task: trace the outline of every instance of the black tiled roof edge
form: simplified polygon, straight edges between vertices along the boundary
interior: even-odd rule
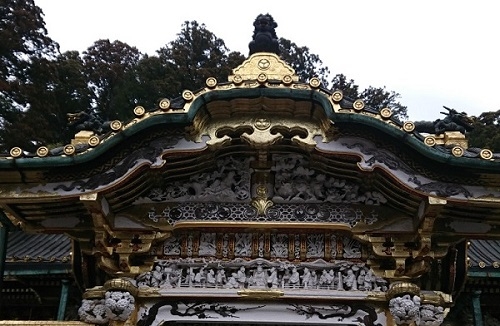
[[[474,268],[491,268],[500,269],[500,240],[470,240],[470,245],[467,253],[468,257],[468,261],[469,267]]]
[[[33,234],[20,231],[14,231],[9,233],[7,247],[6,262],[71,262],[71,251],[72,247],[70,238],[63,234]]]

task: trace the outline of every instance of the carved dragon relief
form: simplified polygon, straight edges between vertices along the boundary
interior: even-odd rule
[[[445,198],[464,199],[480,198],[485,196],[497,198],[500,198],[500,193],[493,194],[491,189],[487,189],[479,186],[465,186],[457,183],[437,181],[424,176],[414,169],[405,163],[395,154],[386,150],[377,148],[377,146],[368,140],[354,137],[343,137],[333,142],[325,143],[318,143],[318,149],[328,152],[336,152],[351,153],[360,157],[361,161],[357,164],[362,171],[372,171],[376,168],[382,168],[396,178],[401,184],[425,194],[432,196],[437,196]]]

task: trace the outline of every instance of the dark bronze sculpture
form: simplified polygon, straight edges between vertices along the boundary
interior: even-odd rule
[[[74,129],[76,132],[85,130],[88,131],[93,131],[95,134],[100,135],[105,133],[111,130],[109,121],[105,121],[92,111],[90,109],[82,111],[75,113],[67,113],[68,126]]]
[[[458,131],[464,134],[469,131],[473,130],[473,125],[474,119],[470,117],[464,112],[459,112],[454,109],[443,106],[448,112],[440,112],[446,116],[442,119],[438,119],[434,121],[419,121],[415,122],[415,130],[418,132],[428,133],[437,135],[442,134],[447,131]]]
[[[276,34],[275,29],[278,25],[270,14],[261,14],[254,20],[254,29],[253,40],[249,43],[250,55],[259,52],[267,52],[274,53],[279,55],[279,46],[278,39]]]

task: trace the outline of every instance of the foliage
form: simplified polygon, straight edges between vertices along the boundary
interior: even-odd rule
[[[323,86],[327,86],[328,82],[327,78],[330,72],[328,67],[324,66],[322,61],[317,54],[310,53],[309,47],[303,46],[301,47],[291,41],[284,38],[279,39],[280,54],[281,58],[291,66],[302,82],[308,82],[311,77],[319,77]]]
[[[342,74],[337,74],[332,80],[332,89],[337,90],[342,90],[344,96],[353,100],[360,99],[364,101],[366,105],[374,108],[378,110],[387,107],[391,109],[394,116],[400,120],[404,120],[408,118],[407,107],[401,104],[398,100],[400,98],[400,94],[393,91],[388,91],[385,86],[383,87],[376,87],[370,86],[366,89],[360,92],[359,87],[352,79],[348,80],[347,77]]]
[[[7,6],[0,8],[0,12],[11,20],[1,19],[0,44],[1,75],[0,92],[0,148],[4,150],[17,146],[30,151],[35,150],[37,146],[69,142],[75,131],[68,129],[66,114],[90,110],[101,119],[126,121],[133,117],[133,107],[141,105],[148,109],[154,109],[161,98],[176,98],[186,89],[195,91],[205,86],[207,77],[214,77],[220,82],[225,82],[232,69],[242,63],[245,58],[240,52],[230,52],[223,40],[217,37],[201,23],[185,21],[175,39],[157,51],[157,56],[142,55],[138,49],[120,41],[98,40],[81,54],[74,50],[59,55],[57,44],[48,37],[40,8],[36,7],[32,0],[26,1],[8,0]],[[310,52],[309,48],[299,45],[280,37],[279,42],[281,57],[294,68],[301,81],[306,82],[312,77],[319,77],[324,86],[343,90],[345,96],[355,99],[362,98],[368,105],[378,108],[389,106],[401,117],[406,117],[406,108],[398,103],[399,94],[380,88],[371,87],[363,91],[351,80],[340,74],[328,83],[329,70],[317,55]]]
[[[476,120],[474,125],[474,129],[468,134],[470,147],[484,148],[488,148],[494,152],[500,152],[500,110],[494,111],[486,112],[482,113]]]
[[[87,80],[93,93],[92,100],[92,107],[106,120],[123,119],[128,117],[127,114],[134,107],[135,103],[131,103],[130,98],[124,97],[122,91],[120,96],[116,96],[120,91],[123,86],[125,74],[136,66],[141,57],[141,53],[136,48],[119,41],[115,41],[111,42],[107,40],[98,40],[83,53],[84,68]]]
[[[165,97],[175,97],[181,94],[184,89],[196,90],[205,86],[205,82],[208,77],[214,77],[223,83],[227,77],[231,73],[231,69],[243,62],[244,56],[238,52],[232,52],[230,53],[223,40],[217,37],[211,32],[207,30],[204,24],[199,24],[195,21],[186,21],[182,26],[181,32],[177,35],[177,39],[169,43],[158,51],[159,58],[164,65],[167,71],[166,84],[171,86],[166,91]]]
[[[53,76],[53,70],[50,66],[52,61],[58,54],[58,45],[48,36],[43,19],[43,14],[40,8],[36,6],[33,0],[3,0],[0,9],[0,147],[7,147],[16,140],[25,137],[24,130],[14,130],[8,133],[7,129],[17,124],[27,116],[27,110],[46,101],[44,92],[35,89],[39,86],[43,89],[51,86],[50,80]],[[36,98],[35,93],[41,98]],[[29,128],[34,129],[34,125]]]

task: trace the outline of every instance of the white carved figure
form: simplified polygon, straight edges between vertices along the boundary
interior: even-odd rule
[[[258,287],[266,287],[267,280],[266,273],[261,265],[258,265],[256,269],[253,274],[252,283],[253,286]]]
[[[203,267],[201,268],[200,268],[198,272],[195,274],[194,278],[194,282],[195,286],[203,286],[205,283],[206,278],[205,273],[205,271]]]
[[[300,275],[296,267],[293,267],[292,269],[292,273],[291,273],[289,281],[289,285],[291,288],[295,288],[299,286],[300,279]]]
[[[371,269],[367,269],[364,279],[364,284],[363,286],[365,291],[370,291],[373,289],[373,285],[375,281],[375,277],[372,270]]]
[[[215,287],[216,281],[215,273],[213,269],[210,269],[206,275],[206,285],[209,287]]]
[[[425,304],[420,306],[420,321],[417,326],[439,326],[443,323],[444,319],[444,308],[440,306],[436,306],[429,304]]]
[[[239,284],[240,289],[241,288],[245,287],[245,285],[247,281],[246,271],[244,266],[241,266],[237,273],[237,280]]]
[[[106,307],[104,299],[97,299],[91,300],[87,299],[83,299],[80,308],[78,309],[78,313],[81,320],[87,323],[94,324],[105,324],[109,322],[109,315],[108,310],[110,309]]]
[[[274,267],[272,267],[269,271],[269,275],[267,279],[267,283],[269,288],[275,289],[277,288],[279,284],[279,280],[276,268]]]
[[[329,290],[331,283],[331,279],[329,283],[329,280],[330,276],[327,270],[323,268],[322,273],[319,279],[318,284],[320,288],[328,288]]]
[[[389,309],[394,320],[397,325],[406,325],[419,320],[420,312],[419,314],[420,306],[420,298],[416,295],[412,297],[408,294],[400,297],[393,298],[389,302]]]
[[[124,321],[128,319],[132,312],[135,308],[135,299],[130,293],[122,291],[107,291],[105,294],[105,304],[108,309],[109,317],[110,320]]]
[[[157,261],[152,270],[137,276],[134,283],[139,287],[154,287],[163,289],[191,287],[219,289],[253,288],[294,289],[296,288],[347,291],[387,291],[388,282],[380,277],[376,277],[371,269],[362,263],[338,260],[333,262],[328,262],[321,260],[314,262],[306,262],[295,264],[288,261],[275,261],[259,258],[248,260],[237,258],[231,261],[225,260],[201,258],[183,258]]]
[[[302,282],[302,286],[305,290],[306,289],[310,286],[311,274],[311,273],[307,267],[303,269],[305,270],[304,271],[302,277],[301,275]]]
[[[347,275],[343,278],[343,280],[345,287],[344,289],[347,290],[357,290],[357,281],[354,273],[352,269],[349,268],[347,271]]]
[[[237,279],[238,278],[237,273],[233,272],[229,278],[225,286],[227,288],[233,288],[235,289],[240,287],[240,285]]]
[[[162,269],[160,265],[156,265],[154,269],[152,275],[151,282],[151,286],[155,287],[159,287],[163,280],[163,274]]]
[[[224,269],[220,268],[221,269],[218,269],[216,276],[216,283],[218,287],[223,287],[226,283],[227,281]]]

